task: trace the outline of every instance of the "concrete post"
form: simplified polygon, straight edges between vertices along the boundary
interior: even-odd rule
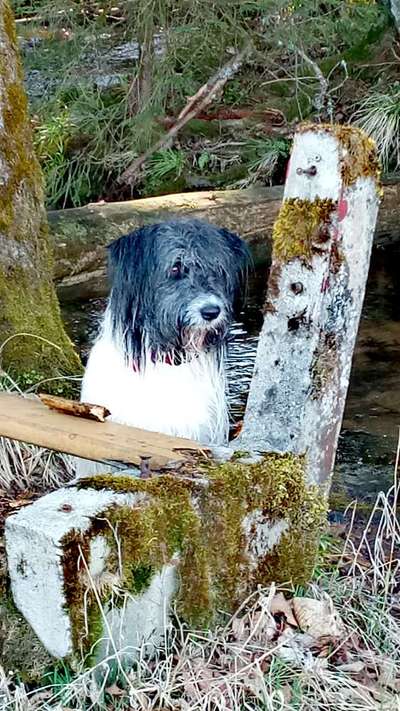
[[[373,142],[360,129],[338,126],[306,126],[297,133],[288,170],[283,203],[273,232],[273,257],[263,324],[242,432],[236,448],[307,455],[307,473],[309,481],[321,485],[328,481],[333,465],[343,414],[354,348],[367,279],[372,244],[379,203],[379,169]]]

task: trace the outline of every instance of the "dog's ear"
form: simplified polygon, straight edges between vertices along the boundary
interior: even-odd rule
[[[143,228],[142,228],[119,238],[115,240],[107,246],[110,275],[112,279],[118,270],[121,275],[127,274],[135,262],[137,256],[138,244],[139,241],[142,237]]]
[[[122,338],[125,354],[133,358],[138,363],[140,359],[142,348],[142,338],[141,334],[142,326],[141,301],[142,295],[142,276],[143,250],[146,228],[141,228],[133,232],[121,237],[112,242],[108,247],[109,265],[109,278],[111,283],[110,310],[113,329],[118,338]]]
[[[232,256],[232,264],[233,268],[231,274],[231,283],[234,293],[234,311],[238,313],[243,306],[247,298],[248,278],[248,273],[253,263],[250,251],[244,240],[240,238],[237,234],[231,232],[225,228],[218,229],[225,239]]]
[[[252,262],[251,254],[249,248],[242,238],[241,238],[235,233],[231,232],[225,228],[219,228],[219,231],[226,240],[229,247],[233,255],[235,263],[239,271],[246,271]]]

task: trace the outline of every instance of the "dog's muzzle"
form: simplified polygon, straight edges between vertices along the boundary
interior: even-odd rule
[[[207,348],[217,346],[225,339],[229,325],[229,321],[226,308],[220,299],[214,296],[210,298],[198,298],[192,301],[185,315],[182,331],[182,342],[186,350],[192,350],[201,351]]]

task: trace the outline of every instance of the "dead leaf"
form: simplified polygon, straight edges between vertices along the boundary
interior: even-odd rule
[[[345,633],[345,629],[342,620],[334,607],[332,599],[325,593],[322,600],[318,600],[306,597],[302,598],[298,597],[293,598],[293,609],[300,628],[305,632],[316,638],[323,637],[342,637]]]
[[[248,636],[248,631],[245,622],[245,618],[244,617],[238,618],[233,619],[232,624],[232,633],[235,639],[239,641],[244,641]]]
[[[30,697],[30,701],[29,701],[32,708],[34,708],[38,705],[43,703],[42,702],[46,701],[52,697],[53,693],[54,692],[49,689],[45,690],[39,691],[34,694],[34,695]]]
[[[361,661],[355,661],[345,664],[338,665],[334,668],[339,671],[351,673],[360,673],[365,667],[364,663]]]
[[[293,662],[303,667],[306,663],[306,659],[313,658],[310,649],[315,640],[310,635],[299,632],[295,632],[292,627],[287,627],[279,639],[279,645],[276,650],[276,655],[286,661],[291,663]]]
[[[349,653],[349,647],[347,642],[336,636],[328,635],[330,636],[323,636],[316,638],[313,637],[313,642],[311,646],[311,650],[314,655],[322,657],[329,657],[330,663],[336,665],[349,663],[353,658]]]
[[[112,686],[106,688],[105,691],[110,695],[114,697],[126,696],[127,692],[119,687],[115,684],[110,685]]]
[[[261,701],[265,700],[266,692],[265,694],[266,689],[265,684],[264,675],[260,668],[256,667],[252,667],[254,668],[249,672],[243,676],[243,682],[245,689],[251,693],[254,697]]]
[[[292,700],[293,695],[291,687],[287,684],[284,684],[280,691],[282,695],[283,699],[285,705],[290,703]]]
[[[261,644],[265,645],[278,638],[278,627],[276,622],[268,610],[267,608],[257,611],[251,618],[251,622],[252,638]]]
[[[152,704],[149,700],[145,693],[137,690],[136,689],[134,694],[131,692],[129,700],[130,705],[129,708],[133,710],[134,709],[138,711],[145,711],[150,708],[152,708]],[[116,707],[113,705],[110,711],[114,711]]]
[[[214,673],[206,664],[203,659],[195,659],[190,660],[190,668],[186,668],[182,670],[184,691],[191,700],[198,700],[199,696],[199,691],[203,691],[210,692],[214,685]],[[220,673],[221,684],[225,682],[223,677]]]
[[[392,690],[397,691],[398,685],[398,665],[396,661],[388,657],[381,657],[378,661],[379,674],[378,675],[378,681],[381,686],[385,686]]]
[[[15,499],[17,500],[9,501],[7,506],[11,509],[21,508],[30,504],[32,500],[26,499]]]
[[[279,614],[285,615],[287,622],[294,627],[298,627],[298,623],[293,613],[293,608],[292,601],[286,600],[282,592],[278,592],[274,597],[271,602],[270,611],[272,615]]]

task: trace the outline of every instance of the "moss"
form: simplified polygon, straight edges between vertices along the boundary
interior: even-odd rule
[[[299,130],[302,132],[311,131],[321,131],[330,133],[338,140],[342,148],[341,163],[341,173],[343,182],[346,187],[354,184],[357,179],[363,177],[371,177],[375,179],[380,189],[380,183],[381,169],[377,153],[375,142],[362,130],[353,126],[349,126],[325,124],[318,125],[312,124],[304,124]]]
[[[61,369],[61,365],[59,362],[58,369],[52,371],[53,377],[49,382],[49,372],[47,368],[40,371],[34,369],[24,370],[23,367],[17,370],[14,366],[7,369],[7,374],[19,387],[22,392],[44,392],[73,399],[79,399],[80,395],[81,381],[79,378],[69,379],[64,377],[63,371]],[[2,379],[0,377],[0,388],[4,387]],[[45,359],[43,368],[45,368]],[[21,337],[17,340],[21,341]],[[5,384],[7,377],[4,381]]]
[[[273,260],[284,263],[297,258],[303,259],[305,263],[310,263],[314,253],[318,252],[326,239],[325,235],[331,221],[331,216],[336,207],[335,202],[329,199],[317,199],[313,201],[298,199],[289,199],[284,201],[274,225],[273,234]]]
[[[135,508],[128,506],[108,510],[105,515],[111,523],[117,526],[121,542],[121,556],[123,563],[123,585],[129,590],[135,593],[142,591],[151,578],[151,572],[160,570],[164,564],[169,563],[175,554],[179,552],[181,563],[181,570],[190,569],[191,575],[181,572],[182,599],[188,598],[188,592],[185,587],[191,584],[190,580],[195,578],[197,593],[207,577],[205,557],[201,552],[202,547],[200,522],[193,506],[191,497],[195,489],[190,480],[183,480],[168,476],[161,476],[150,480],[134,480],[130,477],[119,477],[108,484],[113,490],[142,492],[150,495],[147,503]],[[209,606],[207,600],[203,608]]]
[[[329,510],[336,511],[344,512],[354,501],[354,497],[350,496],[348,492],[342,487],[330,492],[329,497]],[[370,515],[374,508],[374,504],[358,500],[357,501],[357,512],[360,514]]]
[[[82,571],[82,554],[88,561],[89,551],[89,540],[84,540],[76,532],[72,532],[62,540],[63,555],[62,560],[65,598],[68,611],[71,621],[73,646],[75,650],[86,653],[94,642],[102,636],[102,628],[96,624],[97,620],[94,616],[95,602],[90,590],[84,585]],[[86,626],[86,620],[90,620],[90,636],[85,634]]]
[[[344,511],[348,507],[352,500],[349,496],[344,489],[341,489],[337,491],[331,491],[329,495],[329,506],[331,510],[340,511]]]
[[[2,20],[4,25],[4,29],[7,36],[11,44],[15,47],[17,46],[17,40],[16,27],[13,13],[10,4],[7,2],[2,3]]]
[[[24,682],[31,682],[40,680],[54,660],[45,649],[29,624],[14,606],[10,593],[1,595],[0,604],[0,658],[2,667],[6,673],[11,672]]]
[[[192,137],[193,135],[198,136],[204,136],[210,138],[214,138],[219,136],[221,132],[219,122],[201,119],[192,119],[182,128],[181,133],[182,136],[187,136]]]
[[[250,465],[237,458],[231,462],[218,465],[208,462],[197,465],[200,479],[164,474],[146,481],[128,476],[98,475],[78,482],[80,487],[142,493],[146,495],[140,506],[111,508],[101,515],[117,527],[123,564],[123,586],[136,593],[145,590],[153,574],[178,554],[180,583],[176,606],[182,617],[191,624],[206,624],[215,616],[217,610],[231,611],[256,584],[291,579],[304,582],[312,571],[318,548],[318,534],[326,518],[327,504],[320,491],[305,484],[303,459],[290,455],[283,456],[270,454],[258,463]],[[246,524],[255,514],[260,523],[272,523],[284,519],[289,527],[279,544],[255,564],[247,550],[258,530]],[[103,522],[102,535],[109,535],[109,544],[113,546],[110,528]]]
[[[155,572],[154,567],[150,565],[145,565],[140,565],[132,567],[132,587],[134,593],[139,594],[148,587]]]

